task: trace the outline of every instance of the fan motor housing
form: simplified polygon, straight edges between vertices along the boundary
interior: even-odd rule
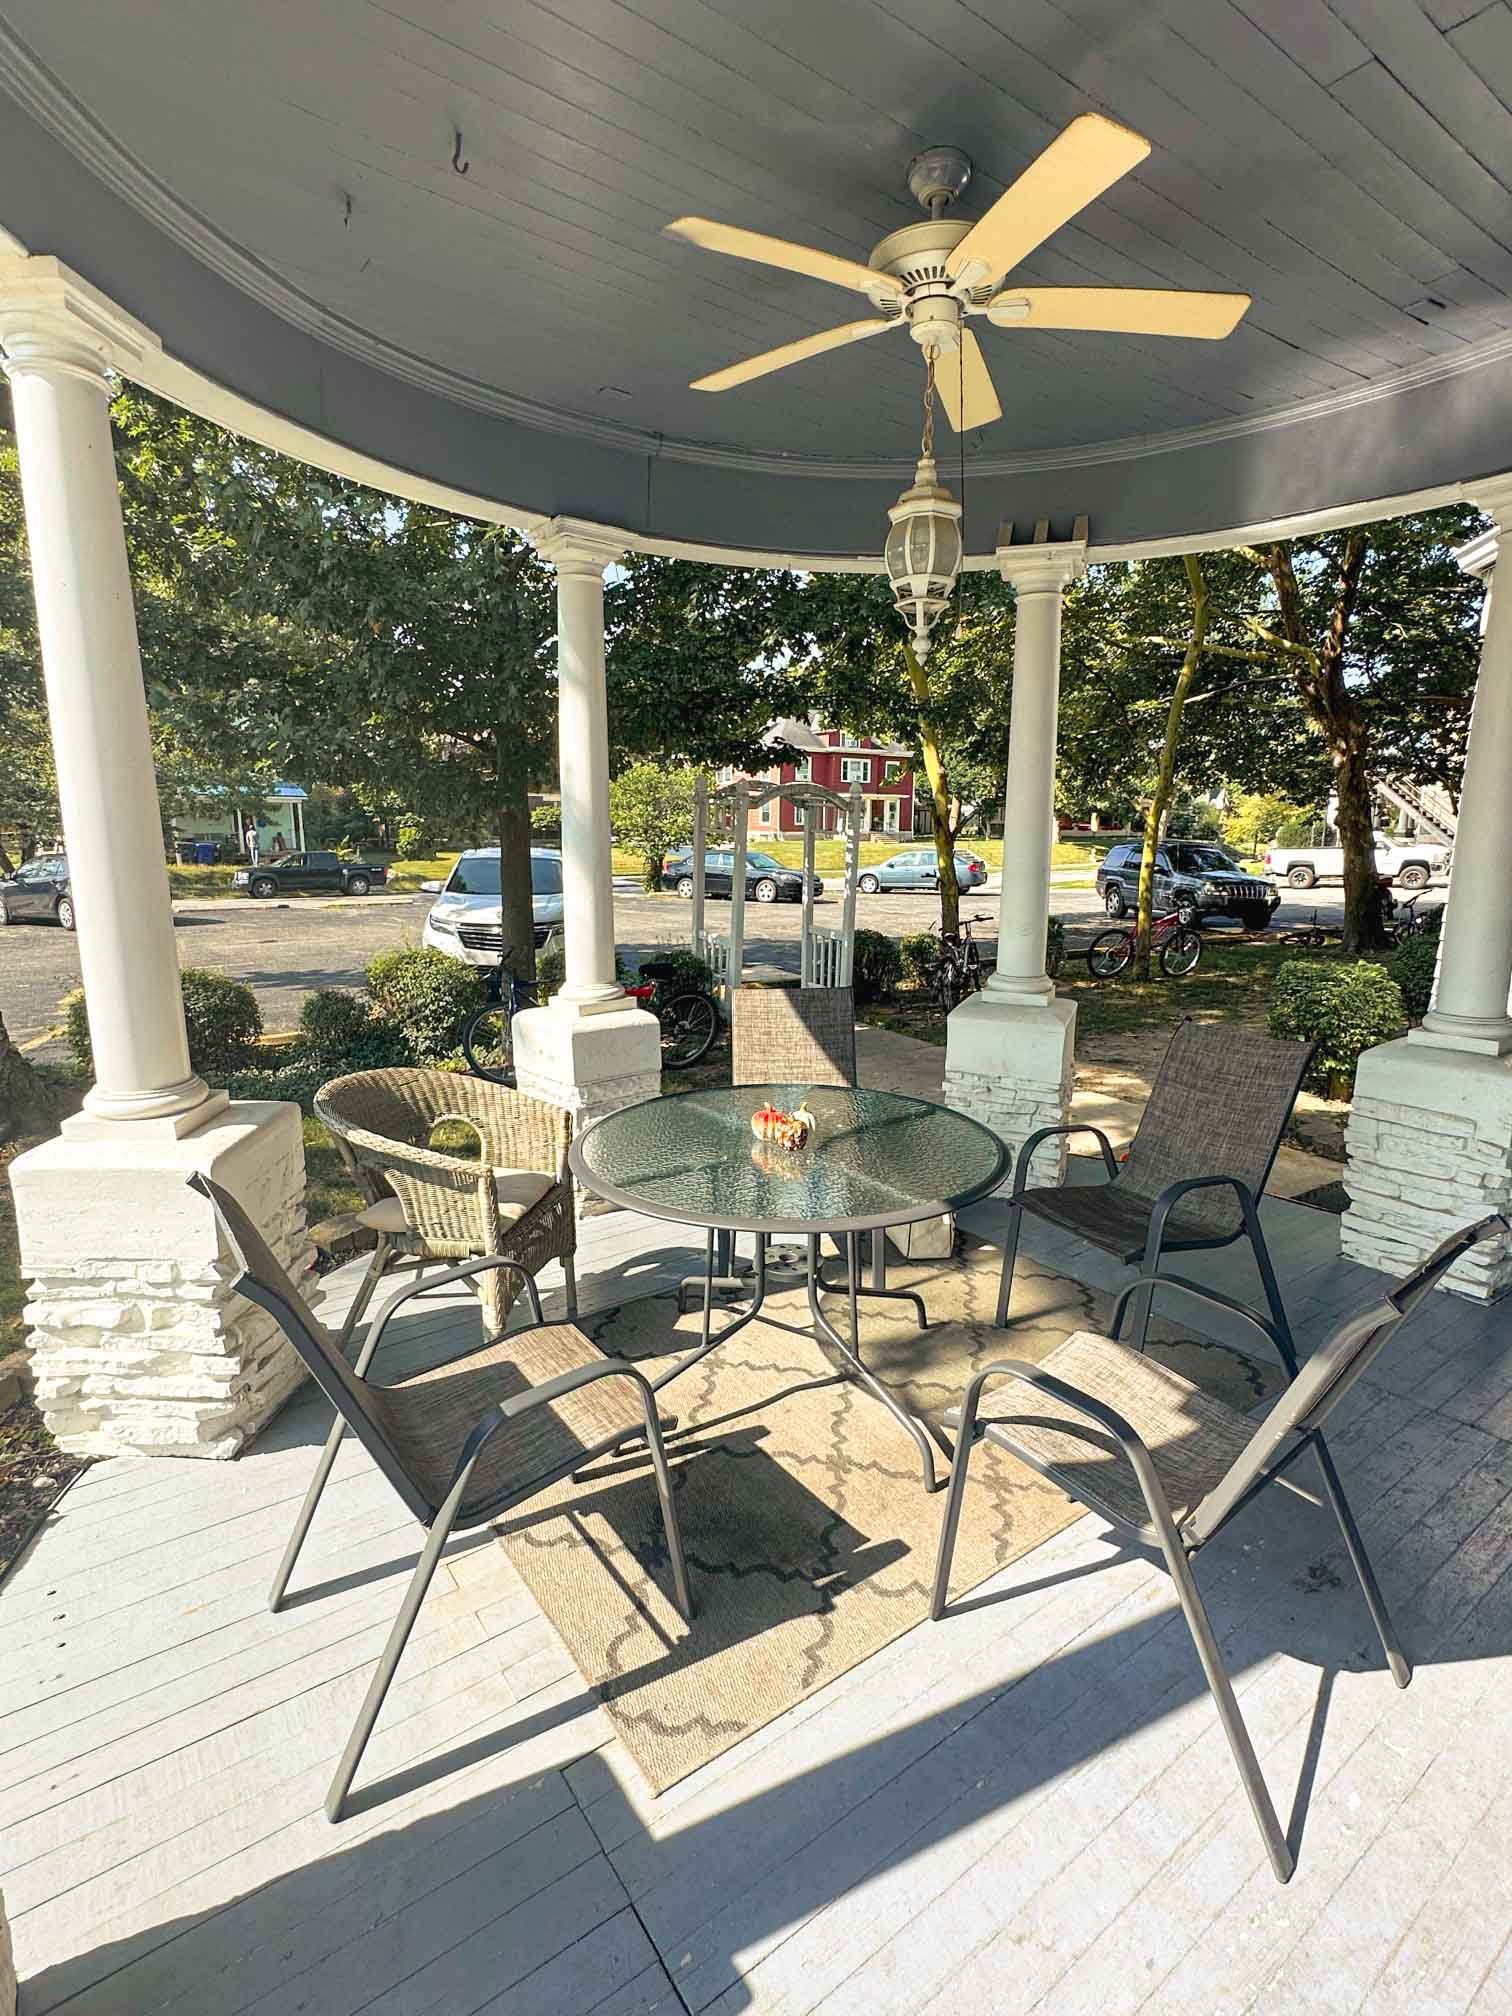
[[[991,285],[968,290],[964,297],[954,291],[946,266],[947,257],[972,229],[975,220],[940,217],[900,228],[883,239],[870,254],[869,266],[902,282],[909,292],[903,309],[914,340],[925,348],[951,349],[957,345],[965,307],[985,304],[994,290]],[[884,294],[873,297],[875,306],[895,309],[896,297]]]

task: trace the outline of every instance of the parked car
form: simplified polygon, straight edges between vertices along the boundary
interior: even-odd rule
[[[862,872],[858,879],[858,887],[863,893],[874,894],[881,890],[929,890],[937,888],[939,880],[937,855],[933,846],[905,850]],[[963,892],[980,886],[987,881],[986,864],[973,854],[957,851],[954,856],[958,889]]]
[[[263,899],[291,892],[333,891],[360,897],[386,882],[387,870],[382,865],[348,861],[329,851],[283,853],[233,873],[233,887],[245,887],[252,897]]]
[[[497,847],[463,851],[446,881],[422,882],[422,891],[436,897],[422,932],[422,943],[474,966],[494,966],[502,952],[500,853]],[[563,883],[561,854],[555,850],[531,848],[532,907],[535,944],[541,945],[563,921]]]
[[[1419,839],[1406,841],[1379,832],[1374,836],[1376,867],[1381,876],[1406,889],[1424,889],[1435,874],[1447,873],[1450,850],[1444,843],[1429,843]],[[1264,862],[1268,874],[1297,888],[1309,888],[1321,881],[1342,881],[1344,868],[1342,847],[1308,847],[1288,849],[1272,846],[1265,851]]]
[[[1271,882],[1247,872],[1235,858],[1211,842],[1170,841],[1156,854],[1156,906],[1174,908],[1186,926],[1219,916],[1233,917],[1248,929],[1265,929],[1281,900]],[[1117,919],[1136,909],[1143,847],[1140,842],[1118,844],[1109,850],[1097,870],[1096,885],[1108,914]]]
[[[753,851],[746,856],[746,897],[765,904],[782,900],[801,901],[803,897],[803,871],[788,868],[766,853]],[[660,886],[691,900],[694,890],[692,849],[679,847],[663,858]],[[733,894],[734,849],[705,851],[705,890],[706,896],[728,898]],[[817,873],[813,879],[813,895],[822,893],[824,883]]]
[[[0,927],[23,920],[54,921],[67,931],[75,930],[75,917],[66,856],[55,854],[39,856],[24,864],[13,877],[0,878]]]

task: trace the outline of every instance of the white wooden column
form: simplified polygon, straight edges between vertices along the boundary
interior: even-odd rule
[[[51,261],[23,260],[0,278],[0,345],[11,390],[39,635],[96,1079],[85,1099],[86,1133],[90,1122],[156,1122],[173,1134],[188,1132],[226,1104],[190,1069],[146,703],[111,436],[107,366],[118,353],[134,354],[154,339]]]
[[[1074,540],[1015,546],[1009,529],[998,550],[999,569],[1015,590],[1015,635],[996,968],[980,994],[967,999],[948,1018],[944,1090],[948,1102],[987,1122],[1015,1149],[1037,1128],[1062,1123],[1069,1114],[1074,1064],[1075,1006],[1059,996],[1045,971],[1053,822],[1062,594],[1086,567],[1085,522],[1079,520]],[[1049,1142],[1036,1160],[1037,1180],[1056,1181],[1064,1166],[1064,1143]]]
[[[97,1083],[61,1131],[11,1164],[37,1400],[52,1435],[70,1452],[232,1456],[306,1375],[270,1317],[232,1293],[210,1205],[186,1186],[191,1173],[206,1173],[238,1199],[281,1262],[298,1273],[309,1250],[304,1218],[304,1161],[299,1109],[277,1102],[230,1103],[190,1069],[140,656],[109,425],[107,365],[128,370],[156,339],[56,260],[0,257],[0,344],[12,394],[40,641]]]
[[[1411,1041],[1497,1056],[1512,1051],[1512,1019],[1507,1012],[1512,979],[1512,688],[1512,583],[1504,583],[1501,594],[1492,586],[1486,608],[1480,664],[1472,712],[1433,1005]],[[1495,569],[1500,531],[1460,553],[1462,567],[1490,581]],[[1512,478],[1478,488],[1474,499],[1502,525],[1512,513]]]
[[[660,1090],[660,1033],[655,1017],[631,1004],[616,976],[604,615],[604,571],[624,550],[623,540],[595,525],[559,517],[534,538],[538,551],[557,571],[559,748],[562,824],[565,980],[548,1007],[525,1011],[514,1019],[514,1047],[519,1089],[568,1109],[580,1128],[608,1112],[655,1095]]]
[[[565,983],[552,1002],[557,1010],[580,1015],[615,1007],[625,998],[616,974],[611,830],[609,812],[609,754],[604,623],[604,572],[624,551],[595,529],[560,519],[535,540],[540,555],[554,566],[557,575],[559,752],[563,867]]]
[[[1015,634],[996,969],[985,984],[996,997],[1037,1005],[1054,999],[1055,987],[1044,971],[1051,877],[1062,601],[1064,588],[1085,570],[1085,541],[999,547],[1000,573],[1015,589]]]
[[[1403,1039],[1368,1050],[1360,1060],[1346,1138],[1349,1208],[1341,1223],[1342,1250],[1351,1259],[1399,1276],[1422,1260],[1446,1234],[1487,1214],[1512,1212],[1512,1019],[1507,1011],[1512,972],[1512,644],[1512,582],[1489,595],[1455,839],[1453,862],[1433,1002],[1421,1025]],[[1484,1301],[1512,1290],[1512,1239],[1483,1243],[1451,1272],[1449,1287]],[[1502,476],[1472,487],[1473,500],[1505,526],[1512,511],[1512,477]],[[1497,560],[1499,530],[1470,543],[1457,556],[1464,570],[1489,581]]]

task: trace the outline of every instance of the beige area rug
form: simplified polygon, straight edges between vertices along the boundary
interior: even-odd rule
[[[690,1631],[675,1612],[654,1486],[645,1459],[603,1464],[579,1484],[565,1483],[499,1525],[503,1543],[653,1790],[661,1792],[925,1618],[944,1497],[924,1493],[915,1445],[883,1407],[852,1381],[794,1391],[834,1370],[809,1328],[803,1288],[771,1293],[761,1317],[667,1390],[663,1405],[691,1435],[669,1447],[696,1614]],[[920,1334],[908,1305],[862,1304],[862,1357],[915,1411],[939,1419],[980,1365],[1007,1354],[1039,1361],[1072,1330],[1099,1326],[1107,1298],[1020,1259],[1011,1334],[992,1325],[1000,1263],[996,1250],[979,1246],[957,1264],[902,1263],[889,1271],[889,1286],[917,1286],[926,1297],[932,1328]],[[1030,1469],[986,1445],[975,1455],[952,1576],[957,1596],[1080,1516],[1080,1509]],[[698,1342],[700,1315],[677,1316],[673,1299],[657,1296],[582,1321],[600,1347],[652,1369]],[[1169,1328],[1153,1352],[1209,1391],[1247,1407],[1276,1383],[1274,1375],[1227,1347],[1179,1341]],[[844,1298],[829,1299],[829,1320],[844,1325]]]

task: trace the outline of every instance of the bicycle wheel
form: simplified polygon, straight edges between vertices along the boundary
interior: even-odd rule
[[[1116,978],[1127,970],[1132,962],[1134,951],[1134,933],[1126,929],[1113,929],[1099,934],[1093,941],[1088,951],[1089,969],[1093,977],[1101,979]]]
[[[953,959],[941,959],[934,973],[933,980],[934,990],[942,1012],[947,1016],[951,1013],[961,997],[961,978],[959,970]]]
[[[1203,942],[1200,933],[1193,929],[1184,927],[1166,940],[1161,950],[1160,961],[1162,970],[1168,977],[1184,977],[1195,970],[1202,956]]]
[[[960,998],[981,991],[982,984],[980,955],[974,941],[967,945],[960,987]]]
[[[463,1029],[462,1044],[469,1066],[476,1075],[493,1082],[514,1084],[511,1019],[507,1005],[487,1007],[474,1015]]]
[[[712,1046],[718,1031],[718,1016],[714,1003],[708,996],[695,992],[687,992],[674,997],[659,1013],[663,1065],[670,1070],[686,1069],[700,1061]]]

